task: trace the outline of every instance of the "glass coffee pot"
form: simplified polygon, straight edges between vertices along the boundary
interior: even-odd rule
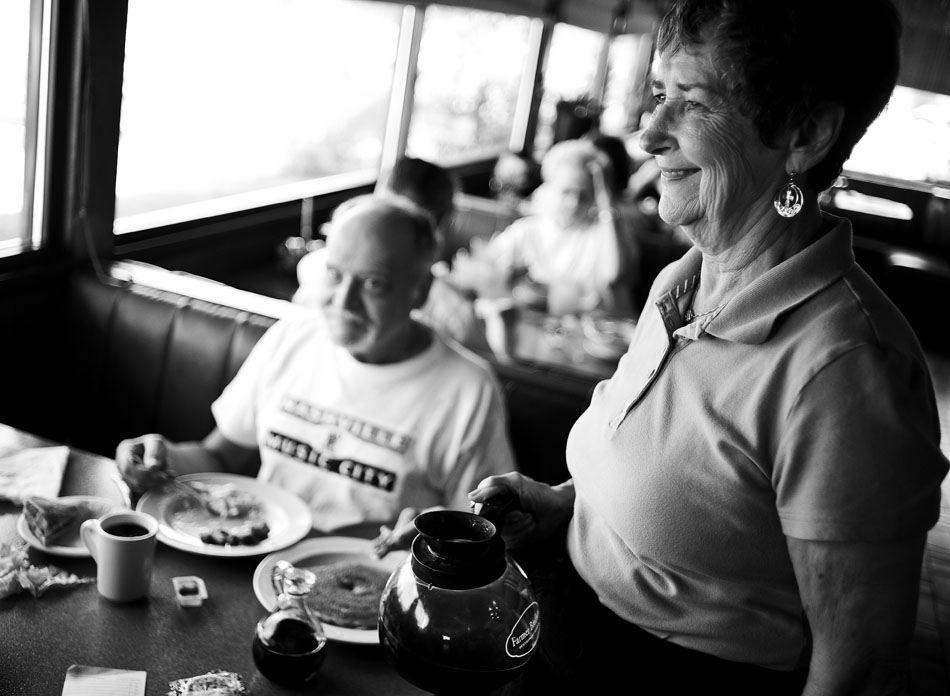
[[[312,571],[294,567],[291,563],[281,560],[273,568],[271,579],[277,598],[276,606],[257,623],[253,640],[252,651],[255,663],[260,672],[271,681],[286,687],[298,689],[313,685],[326,656],[327,639],[321,623],[308,607],[308,600],[316,579]]]
[[[488,693],[515,679],[537,649],[541,613],[529,580],[518,564],[506,552],[499,526],[479,514],[441,510],[422,513],[414,521],[418,534],[412,544],[410,556],[394,571],[384,589],[380,603],[379,638],[387,657],[405,679],[429,693],[467,695]]]

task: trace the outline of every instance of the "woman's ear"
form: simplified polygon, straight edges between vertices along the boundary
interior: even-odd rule
[[[844,116],[844,108],[837,103],[825,102],[815,107],[799,127],[793,130],[787,167],[789,171],[802,172],[807,171],[825,158],[839,136]]]

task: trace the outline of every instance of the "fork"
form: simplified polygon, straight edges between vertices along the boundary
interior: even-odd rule
[[[213,507],[207,496],[186,483],[177,479],[173,473],[166,470],[158,470],[157,472],[163,480],[162,486],[174,488],[180,493],[202,505],[205,509],[219,517],[221,512]],[[151,469],[155,469],[157,467],[146,467],[140,455],[133,453],[131,457],[136,467]]]

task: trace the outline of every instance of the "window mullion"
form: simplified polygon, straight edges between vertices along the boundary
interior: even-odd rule
[[[388,171],[400,157],[405,154],[414,99],[415,80],[421,43],[425,11],[424,7],[406,6],[403,11],[392,89],[384,138],[380,165],[381,171]]]

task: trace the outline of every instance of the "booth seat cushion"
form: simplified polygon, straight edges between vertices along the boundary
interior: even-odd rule
[[[135,284],[113,285],[85,273],[70,280],[65,317],[65,385],[73,411],[63,417],[64,439],[74,446],[111,456],[120,440],[152,432],[161,433],[175,441],[201,439],[214,427],[210,405],[236,373],[254,344],[277,319],[171,292]]]

